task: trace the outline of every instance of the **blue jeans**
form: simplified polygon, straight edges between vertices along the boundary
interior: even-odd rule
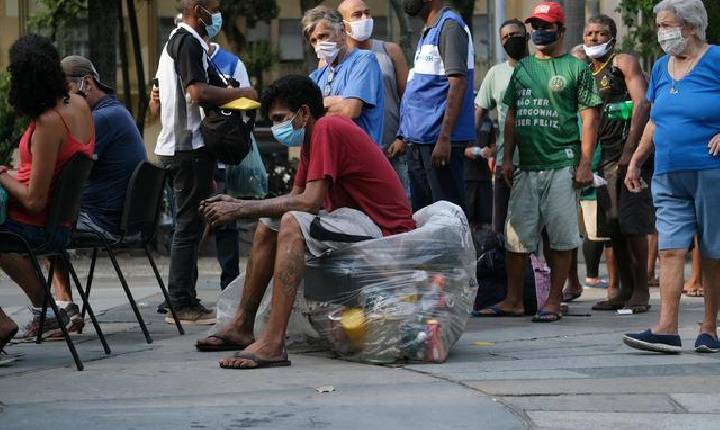
[[[31,248],[38,248],[44,246],[48,249],[55,250],[64,249],[69,243],[71,235],[70,229],[58,227],[51,237],[45,228],[25,224],[8,218],[0,227],[0,231],[13,233],[23,237],[27,241]]]
[[[464,189],[464,152],[465,144],[453,143],[450,161],[446,167],[436,168],[432,165],[432,155],[435,145],[427,145],[410,142],[407,157],[413,213],[437,201],[448,201],[454,203],[463,208],[465,207],[464,200],[465,196]]]
[[[660,250],[673,249],[687,249],[692,245],[695,234],[699,235],[700,249],[703,257],[716,259],[720,257],[720,223],[716,218],[720,210],[720,169],[707,170],[688,172],[677,172],[655,175],[652,182],[652,191],[654,204],[656,208],[656,224],[659,235],[659,246]]]

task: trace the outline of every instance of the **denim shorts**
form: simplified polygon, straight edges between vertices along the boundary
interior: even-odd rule
[[[71,233],[70,229],[57,227],[55,233],[51,239],[45,228],[25,224],[11,219],[7,219],[0,227],[0,231],[10,232],[22,236],[33,249],[48,245],[46,249],[56,250],[65,248],[69,243],[71,237]]]
[[[653,200],[656,210],[656,226],[659,233],[659,246],[660,250],[675,249],[687,249],[692,245],[694,236],[698,234],[700,241],[700,247],[703,257],[712,258],[720,258],[720,221],[717,217],[720,210],[720,169],[705,170],[690,172],[675,172],[653,176],[652,187]]]

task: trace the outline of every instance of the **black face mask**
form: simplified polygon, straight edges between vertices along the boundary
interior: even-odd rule
[[[524,36],[514,36],[507,39],[503,47],[509,57],[516,60],[520,60],[528,55],[528,49],[527,38]]]
[[[402,5],[404,10],[409,16],[414,17],[420,15],[424,8],[426,4],[425,0],[403,0]]]

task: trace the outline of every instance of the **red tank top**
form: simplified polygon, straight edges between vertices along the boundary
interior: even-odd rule
[[[92,135],[87,144],[83,144],[74,137],[72,135],[65,119],[60,113],[53,109],[59,116],[65,125],[66,133],[66,143],[60,148],[52,175],[49,196],[52,196],[57,177],[67,162],[77,153],[83,153],[89,157],[93,156],[95,144],[94,124],[92,131]],[[32,122],[25,131],[20,141],[19,147],[20,165],[15,179],[22,184],[29,186],[32,165],[31,140],[32,135],[36,128],[36,123]],[[39,227],[45,227],[47,224],[47,208],[41,212],[35,213],[29,211],[16,201],[11,201],[8,206],[8,217],[18,222]]]

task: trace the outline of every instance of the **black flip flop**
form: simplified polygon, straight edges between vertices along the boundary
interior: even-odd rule
[[[237,344],[233,343],[223,336],[217,335],[211,335],[203,339],[218,339],[223,343],[215,344],[200,344],[198,340],[195,345],[196,349],[200,352],[220,352],[239,351],[243,351],[248,346],[254,342],[254,341],[247,344]]]
[[[624,308],[624,304],[608,300],[604,300],[598,302],[592,306],[592,310],[601,311],[615,311]]]
[[[236,353],[233,358],[254,362],[255,366],[241,366],[237,367],[233,366],[224,366],[221,362],[219,367],[223,369],[242,370],[249,370],[267,368],[282,367],[291,366],[291,361],[287,359],[287,354],[284,354],[280,360],[268,360],[260,358],[257,355],[249,353]]]
[[[512,312],[506,311],[496,306],[491,306],[480,310],[472,312],[472,316],[476,317],[487,318],[492,318],[515,317],[523,317],[525,316],[524,312]],[[490,311],[493,313],[483,313],[483,311]]]
[[[532,323],[550,323],[558,321],[562,319],[562,314],[560,313],[550,311],[540,310],[532,319]]]
[[[581,297],[582,293],[577,293],[563,292],[563,302],[571,302]]]

